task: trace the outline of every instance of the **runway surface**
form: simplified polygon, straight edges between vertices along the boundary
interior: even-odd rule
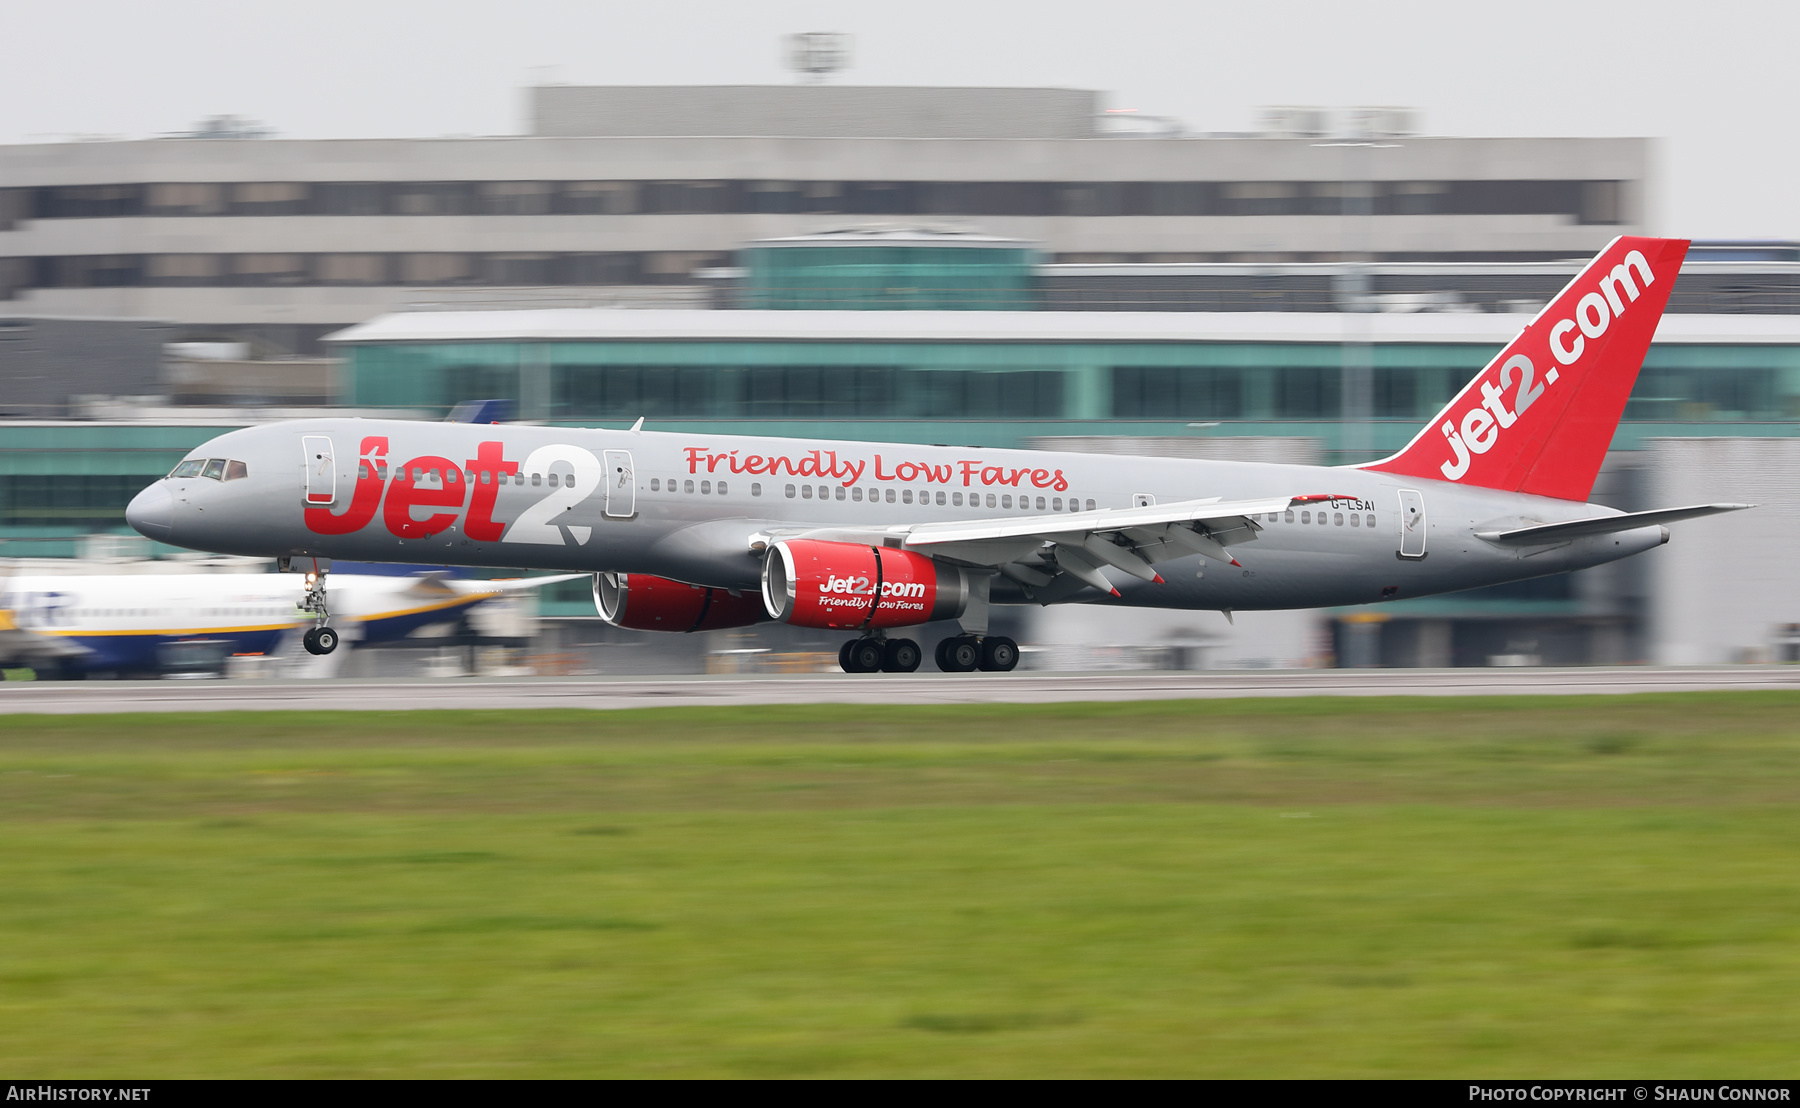
[[[717,676],[392,680],[84,682],[0,683],[0,713],[90,713],[249,710],[587,709],[835,703],[866,704],[1034,703],[1289,696],[1397,696],[1611,694],[1713,690],[1800,690],[1800,666],[1736,666],[1728,667],[1655,668],[1249,671],[1181,673],[1162,672],[759,676]]]

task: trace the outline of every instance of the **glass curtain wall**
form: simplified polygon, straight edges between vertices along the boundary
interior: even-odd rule
[[[567,421],[654,419],[737,420],[1053,420],[1334,422],[1341,418],[1341,350],[1334,344],[1262,343],[616,342],[370,345],[350,349],[354,405],[444,412],[461,400],[500,398],[521,402],[521,373],[534,368],[548,376],[544,418]],[[1800,346],[1660,346],[1651,350],[1625,415],[1626,421],[1664,423],[1785,421],[1800,417]],[[1492,347],[1448,344],[1387,344],[1371,350],[1373,422],[1417,430],[1494,355]]]
[[[748,272],[744,306],[757,309],[939,310],[1028,310],[1036,306],[1033,290],[1034,252],[1029,249],[913,246],[834,245],[815,247],[753,247],[742,251]]]

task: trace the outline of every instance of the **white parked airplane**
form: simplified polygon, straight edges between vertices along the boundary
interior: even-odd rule
[[[308,574],[177,574],[31,576],[0,578],[0,626],[10,630],[14,655],[42,672],[72,676],[88,672],[151,673],[163,668],[181,643],[224,643],[228,654],[260,655],[273,652],[282,638],[315,621],[301,606],[312,583]],[[355,626],[363,643],[399,640],[428,624],[456,621],[477,604],[504,594],[586,576],[581,574],[493,581],[457,579],[440,575],[392,576],[339,573],[331,577],[333,614],[339,623]]]

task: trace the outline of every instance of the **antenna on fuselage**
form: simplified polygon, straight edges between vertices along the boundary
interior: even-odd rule
[[[629,430],[632,433],[638,433],[642,431],[645,421],[645,417],[640,416],[635,422]]]

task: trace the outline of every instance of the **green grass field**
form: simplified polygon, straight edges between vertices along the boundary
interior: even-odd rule
[[[1800,1054],[1800,696],[1750,693],[1601,698],[1323,699],[1029,707],[681,709],[610,713],[228,714],[0,718],[0,1071],[25,1076],[1266,1075],[1795,1077]]]

